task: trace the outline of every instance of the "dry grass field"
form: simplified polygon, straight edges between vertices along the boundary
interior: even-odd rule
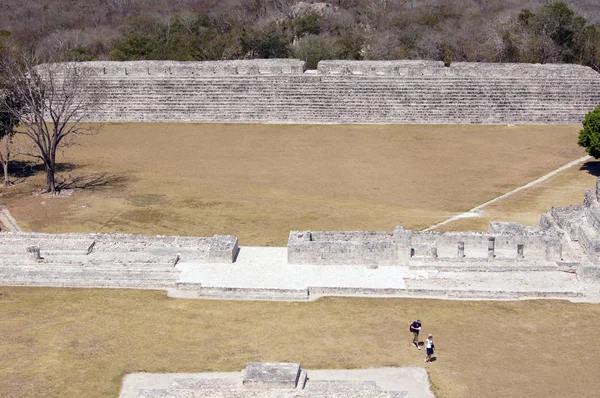
[[[79,147],[71,148],[59,158],[66,165],[60,175],[70,187],[81,187],[67,198],[48,198],[32,195],[32,191],[43,185],[43,173],[27,167],[16,170],[25,175],[16,186],[2,190],[2,201],[25,230],[53,232],[114,232],[211,236],[215,233],[237,235],[242,245],[285,245],[290,230],[392,230],[396,224],[418,230],[455,215],[539,177],[583,155],[584,151],[575,144],[579,126],[450,126],[420,125],[342,126],[211,124],[106,124],[101,134],[89,138]],[[524,201],[517,212],[506,212],[508,219],[514,214],[536,222],[543,210]],[[583,190],[563,201],[579,203]],[[581,171],[586,186],[592,178],[587,171]]]
[[[239,371],[250,361],[298,361],[307,369],[401,366],[426,366],[433,390],[438,397],[594,397],[600,388],[597,372],[600,362],[597,331],[600,327],[600,306],[553,300],[508,302],[330,298],[308,303],[282,303],[168,299],[164,293],[152,291],[33,288],[4,288],[0,289],[0,391],[1,397],[117,397],[123,375],[134,372],[184,372]],[[423,364],[425,353],[411,346],[408,325],[416,316],[423,320],[423,333],[434,333],[437,360],[431,364]]]
[[[454,221],[439,227],[437,231],[487,231],[490,221],[516,221],[528,225],[538,225],[541,214],[547,211],[552,207],[556,207],[582,204],[585,192],[595,188],[596,179],[600,174],[600,161],[591,160],[570,168],[542,182],[535,186],[519,192],[507,198],[501,200],[483,208],[480,218],[467,218]]]
[[[585,154],[576,144],[578,126],[310,126],[178,124],[106,124],[102,133],[65,152],[59,159],[64,165],[60,175],[72,196],[52,198],[31,194],[42,186],[45,176],[33,165],[21,163],[17,168],[17,185],[1,190],[1,199],[25,230],[54,232],[114,232],[211,236],[216,233],[238,235],[241,245],[285,245],[290,230],[392,230],[397,223],[418,230],[462,212],[535,179]],[[280,303],[174,300],[154,291],[26,288],[0,287],[0,397],[115,397],[125,374],[133,372],[177,372],[240,371],[248,361],[298,361],[306,368],[359,368],[389,366],[423,366],[424,352],[411,347],[407,324],[418,316],[424,321],[424,332],[435,334],[438,360],[427,366],[434,392],[440,397],[530,397],[595,396],[600,387],[597,331],[600,326],[600,306],[557,301],[479,302],[424,300],[327,298],[310,303]],[[482,217],[449,224],[446,229],[486,229],[490,218],[537,225],[539,215],[553,205],[580,204],[585,190],[592,188],[600,169],[595,161],[570,169],[533,188],[487,207]]]

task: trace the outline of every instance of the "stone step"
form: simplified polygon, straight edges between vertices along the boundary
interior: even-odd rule
[[[363,391],[381,391],[376,382],[372,381],[330,380],[310,380],[306,385],[305,390],[309,393],[317,394],[335,392],[344,393],[342,392]]]
[[[26,281],[18,280],[4,281],[0,280],[0,283],[4,286],[23,286],[46,287],[69,288],[87,288],[91,289],[100,288],[116,288],[139,289],[145,289],[164,290],[172,287],[172,283],[161,281],[148,281],[144,282],[124,280],[94,280],[90,281],[70,280],[52,280]]]
[[[524,263],[516,264],[504,263],[506,264],[490,262],[492,263],[473,264],[456,262],[454,263],[448,263],[436,264],[432,263],[416,264],[411,264],[409,267],[410,270],[429,270],[445,272],[461,272],[465,271],[474,272],[500,272],[523,271],[554,271],[558,270],[558,265],[538,264],[532,264]]]
[[[218,390],[206,390],[176,389],[140,389],[138,395],[139,398],[237,398],[297,398],[305,397],[317,398],[409,398],[408,392],[404,391],[371,391],[365,390],[350,392],[323,392],[318,395],[314,395],[306,390],[282,390],[226,390],[222,391]]]
[[[480,299],[508,299],[531,298],[555,298],[578,297],[584,296],[584,292],[577,290],[511,290],[471,289],[467,288],[463,289],[449,288],[408,288],[404,289],[388,288],[364,288],[342,287],[310,287],[309,292],[310,296],[348,296],[405,297],[409,298],[418,297],[463,298]]]
[[[184,389],[214,389],[222,390],[239,389],[243,388],[241,380],[237,379],[211,379],[189,378],[180,378],[174,380],[171,384],[171,388]]]
[[[305,301],[309,299],[309,293],[307,289],[297,289],[245,288],[219,287],[211,287],[201,286],[199,290],[199,297],[221,299],[225,299],[262,300],[287,301]],[[194,290],[192,287],[185,290]]]

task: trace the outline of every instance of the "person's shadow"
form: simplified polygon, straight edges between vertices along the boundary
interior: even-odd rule
[[[438,359],[437,358],[436,356],[432,356],[432,359],[431,357],[430,362],[434,362]]]

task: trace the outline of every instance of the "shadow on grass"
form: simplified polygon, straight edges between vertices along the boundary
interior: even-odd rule
[[[37,162],[27,161],[11,161],[9,164],[9,175],[14,178],[25,178],[30,177],[39,173],[46,172],[43,164]],[[69,172],[74,170],[80,166],[70,163],[61,163],[56,166],[56,173]]]
[[[58,190],[77,189],[87,189],[120,188],[125,187],[128,182],[131,182],[132,178],[123,174],[117,174],[102,172],[97,172],[83,173],[79,175],[68,174],[66,177],[59,174],[73,172],[82,166],[71,163],[59,163],[56,167],[56,185]],[[24,179],[39,174],[45,173],[45,169],[42,163],[30,161],[12,161],[9,165],[9,174],[11,178]]]
[[[131,178],[123,174],[101,173],[86,173],[88,174],[76,175],[70,175],[65,178],[57,178],[57,188],[60,190],[73,189],[90,190],[122,188],[126,186],[127,183],[131,181]]]
[[[580,168],[580,170],[585,171],[586,171],[590,174],[596,177],[600,177],[600,161],[588,161],[583,164]]]

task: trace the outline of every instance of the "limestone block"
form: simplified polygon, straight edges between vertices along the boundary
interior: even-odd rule
[[[441,70],[444,66],[442,62],[436,61],[407,60],[391,61],[362,61],[340,60],[323,60],[318,63],[317,69],[320,74],[367,75],[375,76],[376,75],[415,75],[427,69],[437,70]]]
[[[488,260],[492,260],[495,256],[495,237],[488,237],[488,247],[487,254]]]
[[[548,261],[558,261],[562,259],[562,248],[563,250],[562,240],[557,236],[545,236],[542,238],[546,247],[545,250],[545,259]]]
[[[233,263],[237,254],[239,249],[238,244],[238,239],[233,236],[214,235],[208,251],[207,261],[213,263]]]
[[[577,274],[581,281],[590,282],[596,282],[600,281],[600,266],[598,265],[581,264]]]
[[[591,207],[598,206],[599,204],[596,192],[591,190],[586,192],[584,195],[584,200],[583,205],[586,207]]]
[[[396,226],[393,234],[394,238],[396,254],[396,258],[399,265],[408,265],[412,256],[412,236],[413,232],[409,230],[404,230],[402,226]]]
[[[517,260],[523,260],[524,258],[524,246],[526,246],[522,243],[518,244],[517,245]]]
[[[430,258],[432,261],[436,261],[438,258],[438,254],[437,247],[431,247],[430,250]]]
[[[588,225],[580,225],[575,236],[577,241],[582,245],[585,251],[588,256],[589,260],[596,264],[600,263],[600,243],[597,238],[595,231]]]
[[[285,363],[263,362],[249,362],[246,367],[242,383],[245,388],[254,389],[296,389],[301,370],[299,363]]]
[[[37,261],[41,259],[40,250],[40,248],[36,246],[32,246],[27,248],[27,254],[29,259],[35,261]]]
[[[556,222],[552,216],[550,212],[545,212],[540,218],[540,227],[541,231],[546,231],[555,230],[557,227]]]
[[[396,252],[393,234],[385,232],[355,231],[311,232],[305,232],[293,231],[288,241],[288,263],[293,264],[345,265],[392,265],[396,262],[395,258]]]
[[[585,210],[585,215],[586,219],[589,224],[595,231],[600,232],[600,206],[592,206],[590,207],[586,207]]]
[[[507,235],[521,235],[525,233],[525,229],[523,225],[515,222],[490,222],[488,231],[490,234]]]

